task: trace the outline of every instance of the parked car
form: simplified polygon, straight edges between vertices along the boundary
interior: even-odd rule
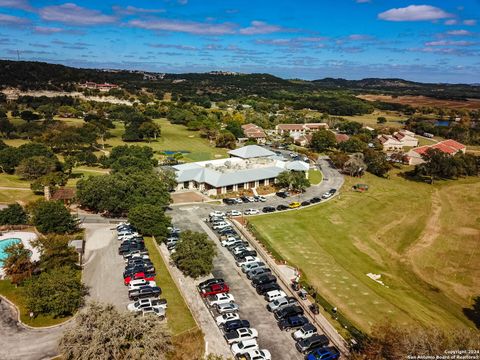
[[[142,310],[138,313],[141,313],[142,316],[147,316],[152,315],[156,316],[161,320],[163,320],[166,316],[166,311],[164,308],[156,307],[148,307],[141,309]]]
[[[276,211],[275,207],[271,206],[267,206],[265,207],[261,210],[265,213],[275,212]]]
[[[250,339],[256,339],[258,336],[258,331],[252,328],[238,328],[240,329],[233,330],[226,333],[225,333],[224,337],[229,345],[230,344],[231,344]]]
[[[219,294],[213,295],[208,297],[207,300],[209,306],[215,306],[227,303],[234,303],[235,301],[234,296],[228,293],[221,293]]]
[[[139,288],[129,292],[129,296],[130,300],[132,300],[136,301],[140,299],[153,297],[157,297],[161,295],[161,289],[158,287],[145,286],[140,288]]]
[[[311,199],[310,202],[311,203],[316,203],[321,202],[321,198],[317,197],[315,197]]]
[[[276,193],[276,195],[282,198],[287,198],[290,194],[288,192],[284,191],[280,191]]]
[[[165,299],[145,298],[146,299],[141,299],[127,305],[127,310],[134,312],[135,311],[139,311],[144,308],[149,307],[162,307],[166,309],[167,307],[167,300]]]
[[[274,311],[283,307],[293,305],[297,305],[298,303],[296,299],[292,297],[285,297],[281,298],[278,298],[270,302],[267,306],[267,310],[271,312],[275,312]]]
[[[227,211],[227,216],[240,216],[242,215],[241,211],[235,210],[230,210],[232,211]]]
[[[252,284],[254,287],[258,287],[258,286],[275,282],[277,282],[277,279],[275,275],[271,274],[264,274],[260,276],[255,278],[252,280]]]
[[[154,281],[155,279],[155,274],[153,273],[148,273],[141,272],[137,273],[133,274],[135,275],[128,276],[125,278],[124,279],[124,285],[128,285],[133,281],[143,279],[147,281]]]
[[[238,358],[240,360],[271,360],[271,354],[268,350],[264,349],[260,350],[253,350],[249,351],[243,355]]]
[[[240,246],[240,247],[233,248],[231,252],[235,256],[242,253],[243,252],[250,251],[254,250],[249,246]]]
[[[327,199],[333,196],[334,193],[333,193],[329,191],[325,192],[322,196],[322,199]]]
[[[322,347],[314,350],[306,356],[305,360],[335,360],[340,358],[340,353],[338,349],[334,347]]]
[[[240,267],[243,265],[246,265],[250,263],[257,262],[260,260],[256,257],[252,256],[246,256],[246,257],[237,261],[236,260],[236,265]]]
[[[247,271],[246,274],[248,279],[252,279],[257,276],[268,273],[271,273],[271,269],[270,269],[266,267],[256,267],[251,270]]]
[[[211,278],[209,279],[204,281],[198,284],[198,288],[201,290],[210,287],[211,285],[218,284],[222,284],[226,282],[221,278]]]
[[[230,321],[235,320],[239,320],[240,318],[239,314],[237,313],[230,312],[222,315],[217,316],[215,320],[217,325],[220,326],[221,326],[227,322]]]
[[[152,286],[152,287],[156,286],[156,285],[155,281],[149,281],[145,279],[138,279],[130,282],[128,286],[128,290],[131,291],[135,289],[137,289],[143,286]]]
[[[252,263],[248,264],[244,266],[242,266],[242,272],[247,273],[252,270],[259,268],[262,268],[266,266],[264,262],[258,261],[260,262]]]
[[[268,292],[274,290],[279,290],[281,289],[278,283],[274,282],[273,283],[263,284],[256,287],[256,290],[259,295],[263,295]]]
[[[234,199],[236,204],[242,204],[243,202],[244,201],[240,198],[236,198]]]
[[[234,356],[236,356],[244,354],[249,351],[254,350],[258,350],[259,348],[258,344],[256,339],[251,339],[247,340],[244,340],[234,344],[231,346],[231,350]]]
[[[258,258],[256,258],[257,254],[256,250],[245,250],[236,255],[234,255],[235,260],[238,261],[242,261],[248,257],[253,257],[257,259],[258,262]]]
[[[239,307],[237,304],[233,303],[224,303],[226,304],[221,304],[216,306],[216,309],[219,314],[232,313],[238,312],[239,311]]]
[[[231,227],[231,224],[224,221],[222,222],[220,222],[213,225],[212,228],[215,230],[219,230],[223,229],[227,227]]]
[[[264,296],[264,297],[267,302],[271,302],[279,298],[283,298],[287,296],[286,295],[284,291],[280,290],[272,290],[274,291],[267,292]]]
[[[285,330],[288,331],[299,328],[303,326],[308,323],[309,323],[308,319],[305,316],[301,315],[299,316],[292,316],[279,321],[278,325],[281,330]]]
[[[230,332],[228,331],[236,330],[242,328],[248,328],[251,326],[250,325],[249,321],[245,320],[238,319],[236,320],[232,320],[228,321],[223,324],[223,329],[225,333]]]
[[[202,297],[206,297],[222,293],[228,293],[230,289],[226,283],[221,283],[223,284],[214,284],[204,288],[200,291]]]
[[[301,201],[301,206],[307,206],[311,204],[311,202],[307,200],[302,202]]]
[[[322,334],[323,335],[316,334],[306,339],[302,339],[296,342],[296,348],[299,352],[304,353],[305,353],[313,349],[326,346],[329,344],[329,340],[326,336]]]
[[[287,210],[289,207],[285,205],[281,204],[277,206],[276,210],[279,211]]]
[[[214,211],[209,214],[210,217],[224,217],[227,215],[223,212],[219,211]]]
[[[297,202],[292,202],[289,204],[289,208],[293,209],[296,208],[300,207],[301,205],[301,203]]]
[[[242,241],[233,236],[228,236],[226,239],[221,241],[221,245],[226,247],[227,246],[232,245],[238,242],[242,243],[240,242]]]
[[[244,211],[244,215],[255,215],[260,213],[261,212],[257,209],[248,209]]]
[[[296,305],[291,305],[293,306],[289,306],[282,308],[278,309],[274,311],[274,315],[277,320],[280,320],[291,316],[298,315],[303,315],[304,311],[303,310],[300,306]]]
[[[263,196],[254,196],[255,200],[259,202],[265,202],[268,200]]]
[[[231,205],[236,204],[236,203],[235,199],[229,198],[225,198],[224,200],[223,198],[223,203],[228,204],[226,205]]]
[[[305,339],[317,334],[317,330],[315,326],[310,323],[308,323],[304,325],[299,329],[293,333],[292,334],[293,339],[296,341],[301,339]]]
[[[250,199],[246,196],[241,196],[240,198],[243,203],[249,203],[250,201]]]

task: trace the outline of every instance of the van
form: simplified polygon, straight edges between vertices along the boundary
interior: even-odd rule
[[[277,299],[286,297],[286,294],[281,290],[272,290],[274,291],[267,292],[264,297],[267,302],[271,302]]]

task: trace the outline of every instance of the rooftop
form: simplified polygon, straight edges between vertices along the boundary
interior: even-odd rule
[[[244,159],[256,158],[261,157],[269,157],[275,155],[275,153],[271,151],[257,145],[249,145],[233,150],[229,151],[230,156],[238,157]]]

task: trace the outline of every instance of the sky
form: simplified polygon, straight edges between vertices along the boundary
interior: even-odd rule
[[[232,0],[95,0],[0,0],[0,59],[45,61],[79,67],[146,70],[156,72],[202,72],[218,70],[251,73],[268,73],[285,78],[316,79],[327,77],[358,79],[370,77],[397,78],[425,82],[480,83],[480,0]]]

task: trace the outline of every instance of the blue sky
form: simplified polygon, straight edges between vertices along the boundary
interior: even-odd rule
[[[396,77],[425,82],[453,82],[480,83],[480,0],[409,1],[395,0],[275,0],[156,0],[114,1],[0,0],[0,58],[45,61],[81,67],[136,69],[164,72],[199,72],[217,70],[248,72],[266,72],[286,78],[317,79],[327,77],[341,77],[351,79],[370,77]]]

